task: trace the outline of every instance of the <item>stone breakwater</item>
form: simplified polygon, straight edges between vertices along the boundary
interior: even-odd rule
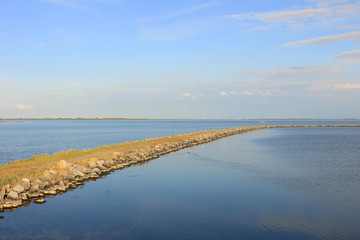
[[[45,202],[45,197],[51,197],[69,190],[74,189],[88,181],[96,179],[111,172],[154,159],[162,155],[182,149],[210,142],[225,137],[246,132],[262,129],[275,128],[310,127],[360,127],[360,125],[301,125],[299,126],[258,126],[242,127],[219,130],[212,130],[152,139],[146,139],[144,144],[140,146],[135,146],[124,151],[113,152],[111,157],[100,158],[102,157],[91,158],[84,162],[74,162],[62,160],[58,161],[52,166],[46,168],[41,176],[27,176],[15,184],[7,184],[0,189],[0,211],[9,210],[13,210],[24,205],[28,205],[32,202],[40,204]]]

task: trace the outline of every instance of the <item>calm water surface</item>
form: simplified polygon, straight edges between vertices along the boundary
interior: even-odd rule
[[[53,198],[48,198],[46,204],[42,205],[31,204],[30,207],[3,213],[4,218],[0,220],[0,239],[277,239],[360,239],[360,174],[360,128],[300,128],[298,129],[270,129],[251,132],[222,139],[208,144],[186,149],[163,156],[144,165],[136,166],[115,172],[95,182],[89,182],[75,190]]]

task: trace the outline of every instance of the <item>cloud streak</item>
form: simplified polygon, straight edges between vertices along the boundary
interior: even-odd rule
[[[360,41],[360,31],[355,31],[353,32],[352,32],[341,34],[332,35],[314,38],[306,40],[291,42],[285,44],[282,46],[299,46],[308,45],[323,44],[327,44],[337,42],[343,42]]]
[[[310,1],[317,5],[311,8],[307,7],[300,8],[297,6],[290,9],[261,12],[255,12],[225,15],[224,17],[236,20],[241,22],[245,29],[254,30],[264,30],[276,27],[283,27],[283,26],[295,29],[308,27],[309,28],[325,28],[337,26],[341,28],[344,24],[348,26],[350,25],[346,22],[352,19],[357,19],[360,9],[360,3],[349,3],[341,0],[339,1]],[[339,5],[335,3],[343,3]]]
[[[192,95],[191,93],[187,92],[181,94],[173,97],[175,98],[173,99],[180,100],[197,100],[197,97]]]
[[[18,104],[14,107],[17,109],[24,110],[35,109],[35,107],[31,105],[28,105]]]
[[[309,65],[309,66],[300,65],[298,66],[290,66],[278,68],[267,70],[258,70],[238,71],[233,74],[240,75],[252,75],[264,77],[270,79],[287,79],[306,78],[324,76],[345,72],[350,71],[347,69],[345,69],[340,66],[335,65],[325,66],[313,66]]]
[[[328,58],[332,59],[339,60],[340,60],[346,63],[347,64],[360,64],[360,50],[351,50],[353,51],[349,51],[343,52],[337,55]]]

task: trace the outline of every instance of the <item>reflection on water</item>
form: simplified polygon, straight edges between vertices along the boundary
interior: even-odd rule
[[[247,239],[360,239],[360,210],[356,209],[360,189],[355,187],[360,183],[355,170],[359,171],[359,149],[352,144],[359,146],[360,133],[358,129],[334,129],[268,129],[234,136],[166,155],[145,165],[132,167],[111,174],[95,182],[90,182],[75,190],[48,200],[45,205],[34,205],[11,212],[3,212],[4,219],[0,219],[0,239]],[[329,146],[334,140],[337,147]]]

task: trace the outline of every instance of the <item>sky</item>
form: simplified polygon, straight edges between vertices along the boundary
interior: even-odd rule
[[[360,0],[354,0],[212,0],[185,0],[179,1],[149,0],[1,0],[0,5],[0,118],[89,117],[162,118],[236,119],[251,118],[360,118]]]

